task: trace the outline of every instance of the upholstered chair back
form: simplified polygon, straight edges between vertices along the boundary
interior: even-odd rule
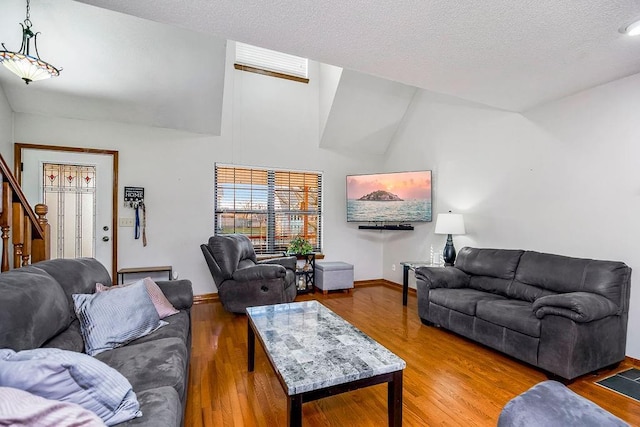
[[[231,279],[234,272],[239,269],[255,265],[257,261],[256,255],[252,243],[246,235],[234,234],[232,235],[222,235],[210,237],[207,245],[202,245],[202,249],[216,284],[220,284],[225,280]]]

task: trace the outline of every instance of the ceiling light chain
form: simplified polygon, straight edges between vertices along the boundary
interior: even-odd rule
[[[26,0],[26,17],[23,23],[20,24],[23,29],[22,44],[19,51],[16,52],[7,50],[3,42],[1,47],[5,50],[0,50],[0,61],[9,70],[21,78],[28,84],[33,81],[41,80],[59,75],[62,68],[57,68],[50,64],[40,59],[37,44],[37,37],[39,33],[35,33],[31,31],[32,23],[30,20],[30,0]],[[34,46],[35,56],[31,55],[30,50],[32,38]]]

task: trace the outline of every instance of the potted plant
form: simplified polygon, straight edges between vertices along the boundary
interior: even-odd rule
[[[294,254],[298,255],[299,254],[303,255],[312,253],[313,247],[309,241],[301,236],[299,235],[292,239],[288,247],[288,254]]]

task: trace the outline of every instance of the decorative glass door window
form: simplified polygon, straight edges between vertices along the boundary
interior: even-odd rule
[[[95,166],[45,163],[43,167],[43,180],[44,202],[49,208],[48,218],[51,226],[51,258],[94,257],[95,239],[96,201],[95,186],[96,170]]]

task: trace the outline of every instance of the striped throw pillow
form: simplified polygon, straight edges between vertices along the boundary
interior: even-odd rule
[[[103,427],[105,423],[95,414],[74,403],[46,399],[19,389],[7,387],[0,387],[0,426],[25,427],[29,426],[48,427]]]
[[[111,291],[92,294],[73,294],[74,308],[80,323],[82,336],[85,342],[85,350],[87,354],[94,356],[100,353],[126,344],[131,341],[149,334],[167,323],[160,320],[157,312],[148,294],[143,282],[116,289]]]
[[[149,277],[147,277],[139,281],[123,285],[117,285],[109,287],[104,285],[101,283],[96,283],[96,292],[98,293],[132,285],[140,282],[144,283],[149,296],[157,311],[160,319],[170,316],[179,312],[166,297],[158,285]]]
[[[139,403],[130,383],[123,375],[99,360],[85,354],[53,348],[40,348],[18,352],[8,349],[0,349],[0,382],[3,386],[20,389],[44,398],[77,404],[99,416],[106,425],[118,424],[142,415]]]

